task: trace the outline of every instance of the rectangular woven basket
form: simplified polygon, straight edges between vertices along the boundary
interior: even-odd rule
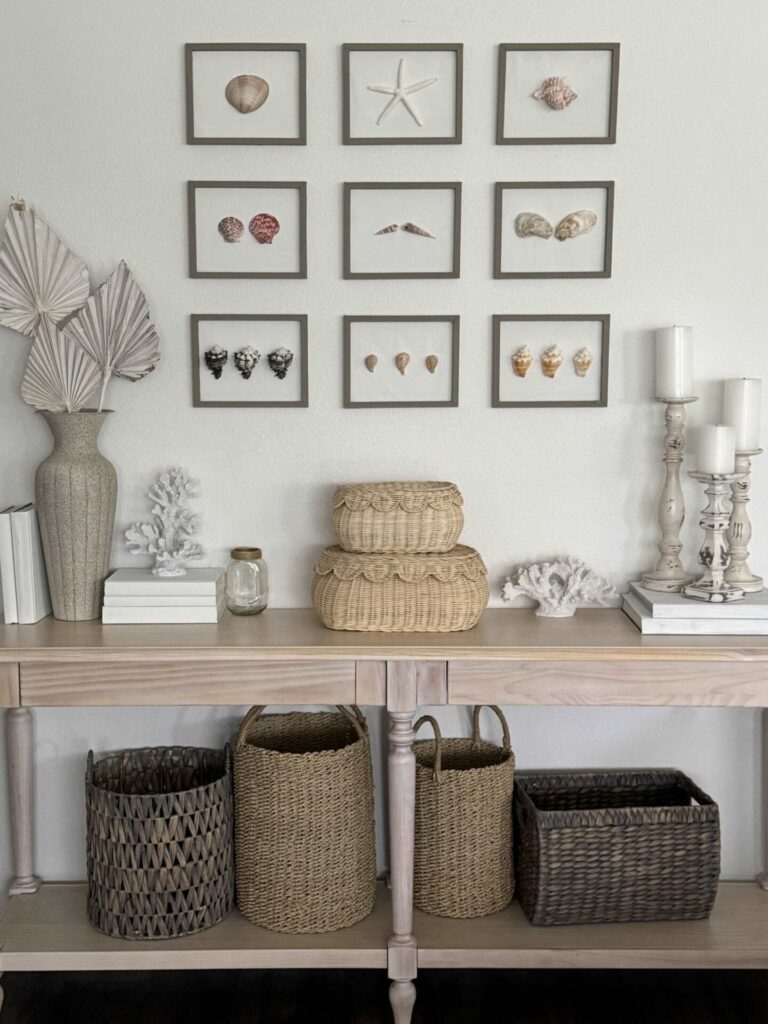
[[[719,810],[715,802],[680,771],[650,769],[518,776],[515,785],[515,857],[518,895],[524,911],[534,925],[645,921],[704,918],[710,914],[715,899],[720,866]]]

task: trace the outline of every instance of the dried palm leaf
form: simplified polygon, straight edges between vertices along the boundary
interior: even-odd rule
[[[37,334],[31,348],[21,388],[23,400],[35,408],[55,412],[78,412],[97,391],[101,377],[98,366],[83,349],[70,339],[45,317],[40,322]]]
[[[159,338],[151,319],[147,300],[126,264],[122,261],[118,268],[99,288],[75,317],[65,327],[66,334],[77,342],[99,366],[102,378],[102,390],[98,406],[102,408],[106,386],[112,374],[131,380],[139,380],[156,368],[159,361]]]
[[[22,202],[16,202],[11,205],[5,225],[5,235],[0,254],[0,324],[31,336],[35,335],[39,322],[46,317],[56,323],[84,305],[89,295],[89,279],[86,264],[72,253],[46,224]]]

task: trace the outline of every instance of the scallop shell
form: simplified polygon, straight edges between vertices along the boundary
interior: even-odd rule
[[[563,353],[557,345],[553,345],[544,351],[541,356],[541,365],[543,374],[549,378],[554,378],[563,361]]]
[[[597,214],[589,210],[580,210],[572,213],[563,218],[558,224],[555,230],[555,237],[559,240],[565,240],[579,236],[589,232],[596,226],[598,218]]]
[[[228,352],[224,348],[216,344],[209,349],[205,351],[204,356],[205,364],[217,380],[221,378],[223,369],[228,359]]]
[[[527,345],[523,345],[513,353],[512,358],[513,372],[520,377],[525,377],[527,372],[533,361],[533,356]]]
[[[87,401],[93,396],[101,381],[101,376],[98,366],[82,348],[58,330],[48,318],[42,316],[29,356],[21,387],[23,401],[35,408],[55,412],[76,412],[84,407]]]
[[[438,364],[438,356],[433,354],[429,355],[425,358],[425,364],[427,368],[430,373],[434,374],[435,371]]]
[[[225,89],[225,96],[230,105],[243,114],[251,113],[259,109],[266,101],[269,95],[269,83],[264,79],[256,75],[243,74],[235,77],[229,81]]]
[[[578,96],[567,83],[566,78],[562,76],[552,76],[545,79],[532,96],[535,99],[544,101],[552,110],[561,110],[567,108]]]
[[[580,349],[574,354],[573,359],[574,368],[576,373],[579,377],[585,377],[587,374],[593,362],[593,355],[589,348],[585,346]]]
[[[399,225],[395,223],[396,224],[391,224],[375,232],[375,235],[382,235],[397,232],[399,228]]]
[[[249,231],[256,241],[262,244],[271,244],[273,239],[280,230],[280,224],[277,218],[270,214],[266,213],[261,213],[253,216],[249,223]]]
[[[252,346],[248,345],[239,350],[234,353],[234,359],[235,365],[243,378],[247,380],[250,379],[253,370],[262,355]]]
[[[401,375],[405,375],[406,368],[410,360],[410,354],[406,352],[400,352],[395,357],[395,364]]]
[[[535,236],[547,239],[551,237],[553,233],[553,227],[546,218],[536,213],[530,212],[520,212],[515,219],[514,226],[516,234],[522,238]]]
[[[436,237],[425,229],[422,228],[411,222],[406,222],[401,226],[403,231],[420,236],[433,239]]]
[[[369,372],[373,373],[378,362],[378,357],[374,354],[370,354],[365,357],[364,364]]]
[[[231,216],[226,216],[218,223],[218,230],[226,242],[233,243],[239,241],[244,231],[244,226],[242,221],[238,218]]]

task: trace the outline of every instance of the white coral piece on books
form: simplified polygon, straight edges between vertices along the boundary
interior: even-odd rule
[[[132,554],[146,554],[154,556],[155,562],[152,572],[156,576],[168,577],[184,575],[186,571],[185,563],[205,557],[204,548],[193,538],[199,532],[200,518],[189,510],[189,501],[198,495],[196,484],[179,468],[172,468],[159,476],[148,492],[152,505],[153,521],[133,524],[125,533],[126,541]]]
[[[37,409],[55,412],[76,412],[82,409],[94,394],[100,382],[100,373],[97,364],[72,340],[68,338],[47,318],[43,317],[40,321],[30,352],[21,387],[23,401]]]
[[[568,617],[573,615],[578,607],[589,605],[605,605],[618,596],[616,591],[610,583],[580,560],[573,557],[564,557],[551,562],[534,563],[527,566],[518,566],[506,580],[502,593],[503,600],[510,602],[523,595],[539,601],[536,615],[550,617]]]

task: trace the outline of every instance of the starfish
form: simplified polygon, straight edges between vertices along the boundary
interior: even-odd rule
[[[396,83],[394,87],[375,85],[367,86],[368,90],[391,96],[378,118],[376,122],[377,126],[381,124],[396,105],[401,102],[419,127],[423,126],[417,111],[409,99],[410,95],[427,87],[437,81],[437,77],[432,77],[407,86],[403,84],[404,70],[404,59],[399,60]]]

